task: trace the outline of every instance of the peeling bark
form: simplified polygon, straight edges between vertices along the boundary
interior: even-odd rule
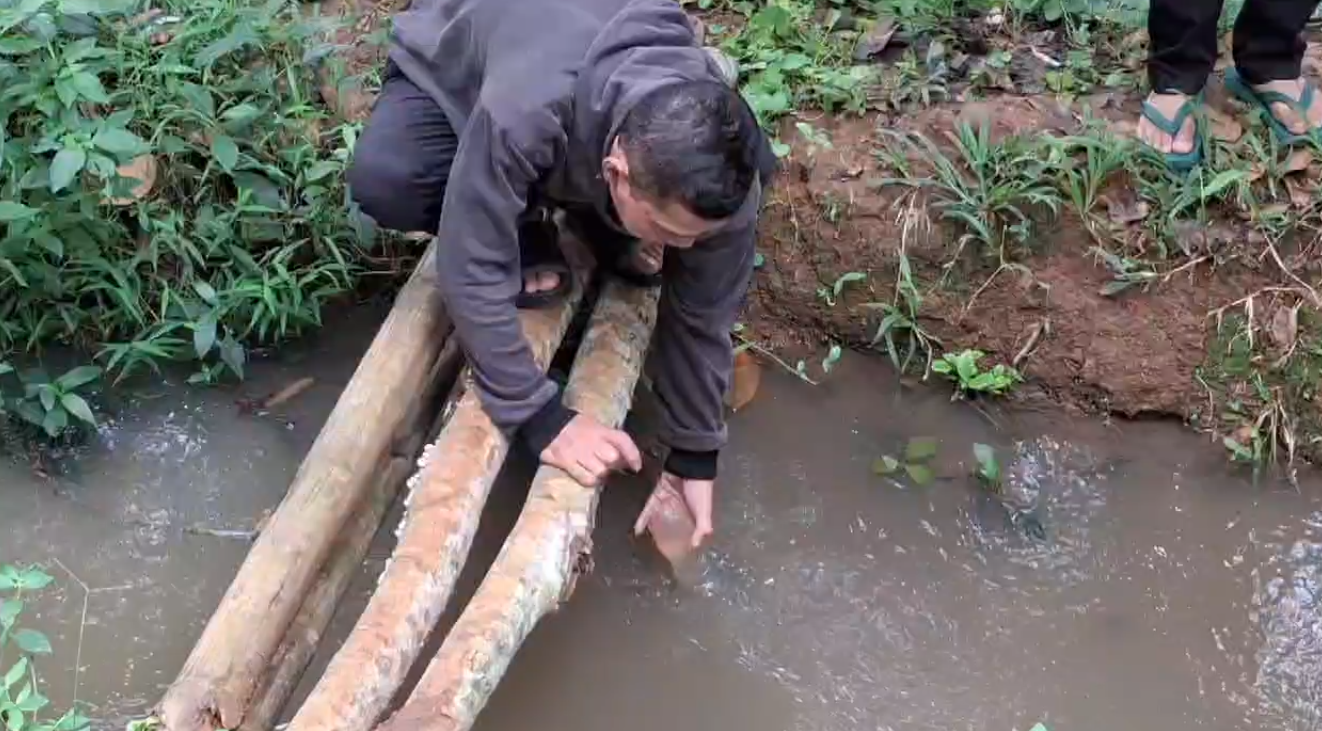
[[[375,725],[400,687],[446,605],[469,550],[489,491],[508,451],[508,442],[484,413],[474,388],[467,388],[436,442],[424,449],[419,472],[410,479],[406,515],[400,527],[400,540],[372,598],[350,635],[286,731],[367,731]],[[521,312],[524,333],[539,364],[546,368],[566,330],[583,290],[578,286],[562,305],[548,310]]]
[[[538,621],[571,595],[578,575],[589,567],[599,489],[586,489],[560,470],[543,465],[537,472],[526,505],[493,566],[403,707],[377,731],[464,731],[470,729],[517,651]],[[655,320],[657,292],[612,283],[606,288],[596,308],[574,365],[565,399],[570,406],[610,426],[619,426],[627,415]]]
[[[419,394],[424,392],[450,327],[435,283],[434,241],[404,288],[294,478],[285,497],[249,553],[174,683],[167,689],[157,712],[167,731],[202,731],[239,727],[261,680],[329,556],[336,540],[377,483],[381,463],[389,454],[396,429]]]
[[[330,560],[322,570],[285,636],[240,727],[240,731],[270,731],[300,681],[353,577],[359,568],[384,517],[413,470],[423,446],[439,432],[444,419],[436,399],[437,394],[453,386],[462,363],[462,354],[455,339],[449,339],[429,378],[430,388],[412,403],[408,414],[397,431],[394,447],[374,474],[380,475],[366,503],[354,516],[337,541]]]

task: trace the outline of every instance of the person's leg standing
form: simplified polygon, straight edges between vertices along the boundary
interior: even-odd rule
[[[1214,68],[1217,55],[1217,27],[1222,5],[1221,0],[1152,0],[1149,11],[1148,25],[1150,42],[1148,73],[1151,89],[1156,94],[1178,93],[1188,97],[1200,92]]]
[[[1217,53],[1217,25],[1221,9],[1221,0],[1151,0],[1148,22],[1150,42],[1148,71],[1151,93],[1147,100],[1148,108],[1139,123],[1139,136],[1145,143],[1163,153],[1184,154],[1194,152],[1196,141],[1196,121],[1189,111],[1192,98],[1202,90],[1215,65]],[[1180,122],[1173,126],[1161,122]]]
[[[1297,79],[1300,75],[1301,64],[1306,45],[1302,33],[1308,20],[1318,5],[1318,0],[1247,0],[1235,23],[1233,46],[1236,68],[1245,80],[1252,85],[1261,85],[1273,81]]]
[[[356,144],[353,161],[347,175],[350,192],[363,211],[383,227],[399,231],[436,233],[451,167],[458,148],[458,137],[444,113],[434,100],[405,77],[393,63],[388,63],[382,88],[361,137]]]
[[[1296,101],[1305,99],[1305,86],[1301,74],[1301,65],[1306,45],[1303,35],[1304,27],[1318,5],[1318,0],[1247,0],[1236,21],[1233,44],[1235,70],[1241,80],[1258,92],[1274,92]],[[1284,103],[1271,103],[1270,111],[1291,133],[1302,134],[1322,124],[1322,102],[1314,101],[1305,105],[1307,120],[1296,106]]]

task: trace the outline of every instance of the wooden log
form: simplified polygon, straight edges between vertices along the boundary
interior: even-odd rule
[[[464,731],[470,729],[517,651],[538,621],[570,596],[579,574],[589,569],[599,489],[587,489],[558,469],[543,465],[537,472],[526,505],[493,565],[404,706],[376,731]],[[567,404],[609,426],[618,427],[627,415],[655,320],[658,291],[608,284],[594,314],[574,366],[566,395]]]
[[[444,417],[435,398],[454,384],[462,364],[462,353],[455,338],[446,343],[429,379],[429,389],[414,400],[405,419],[397,430],[392,449],[375,472],[380,476],[365,505],[356,513],[338,539],[331,558],[323,568],[276,653],[251,706],[244,715],[240,731],[271,731],[319,647],[321,639],[354,575],[361,566],[372,541],[398,493],[414,470],[422,449],[440,430]]]
[[[483,411],[474,388],[467,388],[435,443],[424,449],[420,471],[409,480],[405,517],[399,529],[399,542],[366,609],[304,704],[291,721],[286,731],[368,731],[376,724],[399,689],[450,598],[458,574],[464,565],[490,489],[508,453],[508,442]],[[560,307],[520,313],[525,335],[539,364],[546,369],[564,335],[583,290],[577,286]]]
[[[423,390],[450,328],[435,281],[434,240],[405,286],[295,476],[289,490],[239,570],[174,683],[167,690],[156,713],[168,731],[204,731],[238,728],[260,681],[329,554],[335,540],[375,484],[376,472],[408,407]]]

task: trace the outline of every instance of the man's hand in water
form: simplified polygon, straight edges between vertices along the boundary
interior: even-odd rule
[[[682,500],[694,521],[694,531],[691,537],[691,548],[698,549],[713,532],[712,522],[714,481],[681,478],[669,473],[663,473],[635,524],[635,533],[641,535],[647,528],[654,515],[667,510],[667,501]]]
[[[574,416],[555,439],[540,455],[540,461],[563,470],[585,487],[596,487],[612,472],[627,468],[636,472],[642,469],[642,460],[640,452],[633,440],[623,431],[611,429],[584,415],[580,414]]]

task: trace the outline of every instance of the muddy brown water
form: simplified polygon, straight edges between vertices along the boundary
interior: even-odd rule
[[[609,487],[598,520],[596,568],[566,607],[535,630],[476,726],[481,731],[707,729],[762,731],[1025,729],[1040,720],[1056,731],[1108,731],[1115,728],[1313,730],[1322,724],[1322,486],[1310,476],[1299,491],[1229,473],[1217,449],[1175,424],[1103,424],[1043,414],[987,415],[948,401],[942,390],[902,388],[882,361],[852,354],[819,388],[768,371],[757,399],[733,420],[719,493],[718,532],[697,586],[674,587],[628,533],[646,486],[627,478]],[[192,532],[195,527],[246,531],[275,506],[369,339],[381,313],[359,310],[344,319],[335,334],[256,366],[244,394],[262,394],[310,374],[318,384],[279,412],[258,418],[237,413],[234,390],[197,390],[172,382],[137,392],[94,445],[65,460],[64,472],[48,482],[34,478],[25,465],[5,462],[0,475],[0,562],[41,562],[58,580],[30,606],[28,623],[50,633],[56,652],[40,664],[51,695],[62,707],[76,696],[101,728],[115,728],[149,708],[180,666],[247,550],[246,542]],[[1005,511],[967,480],[975,441],[997,445],[1009,480],[1038,490],[1046,537],[1035,541],[1007,521]],[[521,462],[502,475],[473,554],[489,561],[515,516],[530,466]],[[872,473],[874,458],[901,452],[915,435],[939,439],[935,483],[920,487]],[[391,548],[384,531],[331,631],[337,640],[349,630]],[[462,579],[461,592],[472,592],[481,567]]]

